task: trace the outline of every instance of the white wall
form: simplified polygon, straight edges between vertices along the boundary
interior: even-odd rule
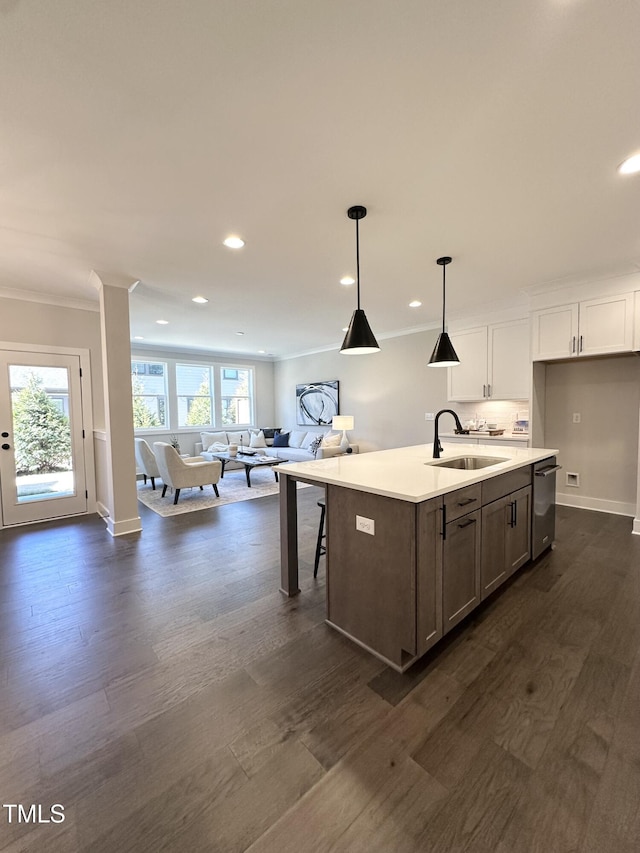
[[[338,379],[340,383],[340,413],[355,416],[355,428],[349,435],[350,442],[359,445],[361,452],[424,443],[433,441],[433,424],[425,421],[425,412],[434,412],[447,407],[447,377],[445,368],[428,368],[427,364],[437,337],[436,330],[380,340],[380,353],[365,355],[342,355],[336,350],[275,362],[276,427],[295,428],[295,384]],[[442,416],[441,430],[454,427],[450,416]]]
[[[104,429],[104,411],[100,319],[97,303],[95,311],[64,307],[44,303],[0,297],[0,340],[19,343],[86,349],[90,350],[93,412],[93,429]]]
[[[640,358],[631,355],[619,357],[580,359],[546,365],[545,416],[544,442],[546,446],[560,448],[559,462],[564,467],[558,476],[558,502],[631,515],[635,515],[638,465],[638,415],[640,404]],[[566,472],[580,474],[580,488],[567,487]],[[581,423],[573,423],[573,413],[580,413]]]

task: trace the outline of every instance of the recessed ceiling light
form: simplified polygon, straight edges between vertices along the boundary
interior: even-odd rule
[[[626,159],[618,168],[619,174],[632,174],[640,172],[640,152]]]
[[[224,245],[230,248],[237,249],[242,248],[245,244],[244,240],[237,236],[231,235],[223,241]]]
[[[134,340],[144,340],[144,337],[142,336],[134,336]]]
[[[165,325],[169,324],[169,321],[162,319],[158,320],[157,319],[156,323],[161,325]]]
[[[245,333],[242,331],[238,331],[237,330],[236,335],[241,336],[243,336]]]
[[[345,276],[340,279],[340,283],[343,285],[351,285],[355,283],[355,279],[351,276]]]
[[[422,304],[422,302],[418,300],[414,300],[409,303],[409,307],[414,308],[420,307]]]
[[[204,304],[208,303],[208,299],[202,296],[197,296],[192,298],[192,302],[200,304]]]

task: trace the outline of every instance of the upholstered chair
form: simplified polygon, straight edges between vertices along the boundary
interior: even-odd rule
[[[143,473],[144,484],[148,483],[146,478],[150,478],[153,490],[155,490],[155,478],[160,477],[160,473],[157,464],[156,458],[152,450],[147,441],[141,438],[135,438],[135,456],[137,468]]]
[[[155,442],[153,448],[162,480],[164,484],[162,494],[164,498],[168,485],[174,488],[174,504],[177,504],[181,489],[198,486],[202,489],[204,485],[212,485],[216,496],[219,497],[217,484],[221,476],[222,464],[219,460],[207,461],[201,457],[193,457],[187,461],[183,460],[175,449],[170,444],[163,442]]]

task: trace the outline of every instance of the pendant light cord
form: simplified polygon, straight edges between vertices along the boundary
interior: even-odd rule
[[[357,281],[357,307],[360,311],[360,271],[359,248],[359,219],[356,219],[356,259]]]
[[[445,285],[446,277],[446,266],[447,265],[443,264],[443,297],[442,301],[443,305],[443,312],[442,331],[444,334],[445,330],[445,295],[446,289]]]

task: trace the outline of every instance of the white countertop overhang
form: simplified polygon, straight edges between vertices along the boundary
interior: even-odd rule
[[[346,455],[306,462],[283,463],[275,469],[280,473],[320,485],[331,484],[411,502],[419,503],[466,486],[477,483],[558,454],[558,449],[514,447],[490,445],[462,445],[458,443],[445,444],[439,460],[433,458],[433,446],[426,444],[359,454]],[[488,456],[505,458],[504,461],[479,470],[460,470],[437,466],[436,462],[463,456]]]

